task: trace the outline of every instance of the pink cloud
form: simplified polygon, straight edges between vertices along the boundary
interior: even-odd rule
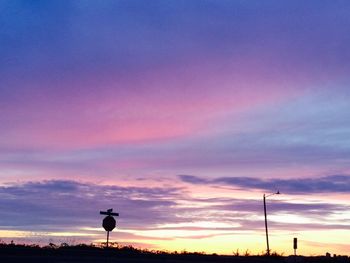
[[[187,65],[173,65],[141,72],[129,72],[125,74],[109,72],[96,72],[96,75],[87,76],[83,73],[60,80],[48,76],[40,80],[32,80],[13,103],[6,103],[2,115],[4,120],[2,145],[9,146],[63,148],[83,148],[101,145],[155,141],[190,136],[212,129],[214,125],[222,125],[216,121],[222,116],[254,109],[258,106],[269,105],[282,100],[287,100],[303,93],[307,80],[301,78],[292,80],[292,76],[280,75],[278,69],[265,69],[262,61],[246,57],[246,60],[237,61],[221,60],[217,58],[198,59]],[[24,85],[20,81],[13,85]],[[295,88],[296,84],[306,83]]]

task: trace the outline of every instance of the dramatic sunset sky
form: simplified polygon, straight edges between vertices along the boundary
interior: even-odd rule
[[[326,0],[266,0],[168,0],[38,1],[0,0],[0,240],[45,244],[66,242],[72,244],[105,241],[99,210],[111,208],[120,213],[116,230],[111,234],[112,241],[151,249],[199,251],[210,253],[230,254],[238,249],[242,252],[261,253],[266,250],[262,196],[280,190],[282,194],[269,197],[267,201],[271,250],[293,254],[292,239],[298,237],[300,253],[306,255],[330,253],[350,255],[350,1]]]

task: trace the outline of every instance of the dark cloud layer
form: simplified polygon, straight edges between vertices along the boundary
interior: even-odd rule
[[[182,181],[193,184],[216,184],[233,186],[244,189],[259,189],[269,191],[274,191],[277,189],[286,194],[301,194],[324,193],[350,193],[350,176],[344,175],[336,175],[314,178],[300,178],[278,179],[274,178],[266,179],[247,177],[221,177],[214,179],[208,179],[190,175],[179,175],[179,177]]]
[[[169,210],[176,203],[172,200],[179,195],[180,188],[168,188],[124,187],[105,185],[100,185],[70,181],[66,181],[52,180],[54,181],[33,182],[9,185],[0,187],[0,226],[7,226],[16,227],[22,229],[32,229],[34,225],[36,230],[41,230],[45,231],[58,229],[61,227],[100,226],[100,219],[99,210],[111,208],[112,207],[120,212],[121,216],[119,221],[126,227],[130,227],[143,225],[148,226],[152,224],[169,221],[172,216]]]
[[[204,199],[191,197],[187,189],[174,187],[124,187],[112,185],[102,185],[72,181],[53,180],[53,181],[30,182],[17,184],[6,184],[0,187],[0,229],[10,229],[36,231],[76,231],[81,227],[100,227],[101,217],[98,210],[113,208],[121,214],[117,224],[123,229],[144,230],[164,229],[193,230],[213,229],[211,227],[195,226],[192,222],[206,221],[226,223],[228,227],[215,227],[216,230],[234,231],[257,230],[263,229],[263,223],[255,215],[262,215],[262,201],[259,197],[255,200],[250,200],[235,198],[219,198],[213,197]],[[324,203],[291,203],[275,199],[268,209],[270,215],[283,213],[306,217],[324,221],[331,215],[339,211],[350,210],[347,206]],[[191,176],[181,176],[182,180],[194,183],[227,183],[228,179],[219,179],[210,181]],[[278,225],[279,229],[291,229],[291,223],[271,222],[271,226]],[[329,222],[327,228],[342,228],[337,222]],[[123,233],[122,237],[129,238],[138,235]],[[241,187],[244,181],[241,177],[238,181]],[[308,228],[307,223],[296,227]],[[187,202],[189,206],[182,206],[183,201]],[[254,183],[258,186],[259,179]],[[343,177],[334,177],[333,179],[339,179]]]

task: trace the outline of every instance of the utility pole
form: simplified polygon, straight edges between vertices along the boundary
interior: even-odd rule
[[[280,193],[278,190],[276,193],[270,194],[268,195],[264,194],[263,197],[264,212],[265,224],[266,241],[267,248],[266,253],[267,256],[271,255],[270,254],[269,240],[268,233],[267,216],[266,202],[266,198],[273,195],[277,194],[281,194]]]
[[[269,244],[268,231],[267,219],[266,204],[266,196],[264,193],[263,198],[264,209],[265,225],[266,241],[267,248],[266,252],[269,257],[270,254]]]

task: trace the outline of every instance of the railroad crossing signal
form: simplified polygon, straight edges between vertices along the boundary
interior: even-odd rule
[[[100,214],[103,215],[107,215],[103,220],[102,224],[103,228],[107,231],[107,239],[106,246],[108,249],[109,239],[109,232],[113,230],[114,229],[116,225],[116,221],[113,216],[119,216],[119,213],[113,213],[113,209],[109,209],[106,211],[100,211]]]
[[[107,231],[111,231],[115,228],[116,224],[116,220],[112,216],[108,216],[104,218],[103,221],[102,225],[105,230]]]

